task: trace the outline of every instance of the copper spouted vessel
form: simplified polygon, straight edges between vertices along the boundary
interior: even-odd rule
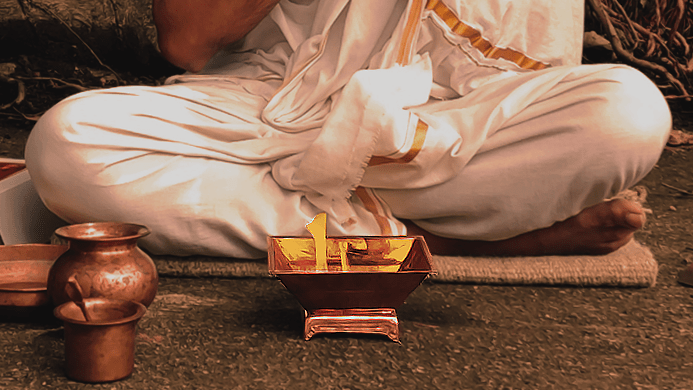
[[[151,232],[144,226],[130,223],[112,222],[96,222],[65,226],[56,230],[54,234],[69,243],[69,249],[57,258],[49,272],[47,286],[49,296],[55,306],[71,300],[65,288],[70,278],[74,278],[84,291],[84,297],[98,297],[137,301],[148,307],[154,299],[158,289],[158,273],[155,265],[151,258],[137,246],[137,241]]]

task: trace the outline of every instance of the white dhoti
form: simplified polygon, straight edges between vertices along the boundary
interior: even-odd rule
[[[47,112],[32,130],[25,155],[34,186],[49,209],[70,223],[113,220],[144,224],[153,231],[141,244],[156,254],[265,257],[267,235],[306,235],[305,224],[321,211],[328,212],[328,234],[389,235],[407,233],[400,219],[409,219],[436,235],[466,239],[498,240],[552,225],[637,183],[656,164],[672,124],[667,104],[654,84],[639,72],[621,65],[579,65],[582,33],[582,2],[554,6],[551,1],[475,1],[322,0],[305,2],[282,1],[262,23],[245,38],[242,46],[220,52],[200,74],[175,76],[161,87],[132,86],[85,92],[66,99]]]

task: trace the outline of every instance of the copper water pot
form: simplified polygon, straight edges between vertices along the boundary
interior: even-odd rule
[[[68,377],[75,380],[85,382],[108,382],[118,380],[129,376],[132,372],[134,367],[136,328],[137,323],[146,312],[146,308],[138,302],[99,298],[88,298],[83,301],[90,314],[90,322],[85,319],[79,307],[73,302],[64,303],[54,309],[54,315],[64,323],[65,358],[66,362],[65,369]]]
[[[137,301],[148,307],[154,299],[158,288],[158,274],[152,259],[137,246],[137,240],[151,232],[143,225],[115,222],[100,222],[65,226],[56,230],[54,234],[68,242],[69,248],[55,262],[49,271],[47,288],[49,296],[55,307],[70,300],[65,289],[68,279],[73,275],[82,288],[84,297],[98,297]]]

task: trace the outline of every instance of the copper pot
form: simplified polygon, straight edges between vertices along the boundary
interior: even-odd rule
[[[86,320],[81,310],[75,302],[67,302],[54,309],[54,315],[64,323],[64,339],[65,345],[66,373],[69,378],[84,382],[108,382],[118,380],[129,376],[132,372],[134,367],[136,324],[146,312],[146,308],[138,302],[99,298],[89,298],[84,300],[85,305],[90,314],[91,322]]]
[[[47,288],[49,296],[55,307],[70,300],[65,288],[70,277],[74,276],[81,287],[85,297],[99,297],[137,301],[148,307],[154,299],[158,288],[158,274],[152,259],[137,246],[137,240],[151,233],[145,226],[118,222],[101,222],[65,226],[56,230],[54,234],[68,242],[69,248],[55,262],[49,271]]]

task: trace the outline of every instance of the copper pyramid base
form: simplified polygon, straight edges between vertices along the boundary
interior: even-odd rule
[[[385,308],[367,309],[319,309],[308,311],[304,311],[305,315],[304,336],[305,340],[309,340],[314,335],[318,333],[367,333],[384,335],[388,337],[393,341],[399,343],[399,325],[395,309]]]

